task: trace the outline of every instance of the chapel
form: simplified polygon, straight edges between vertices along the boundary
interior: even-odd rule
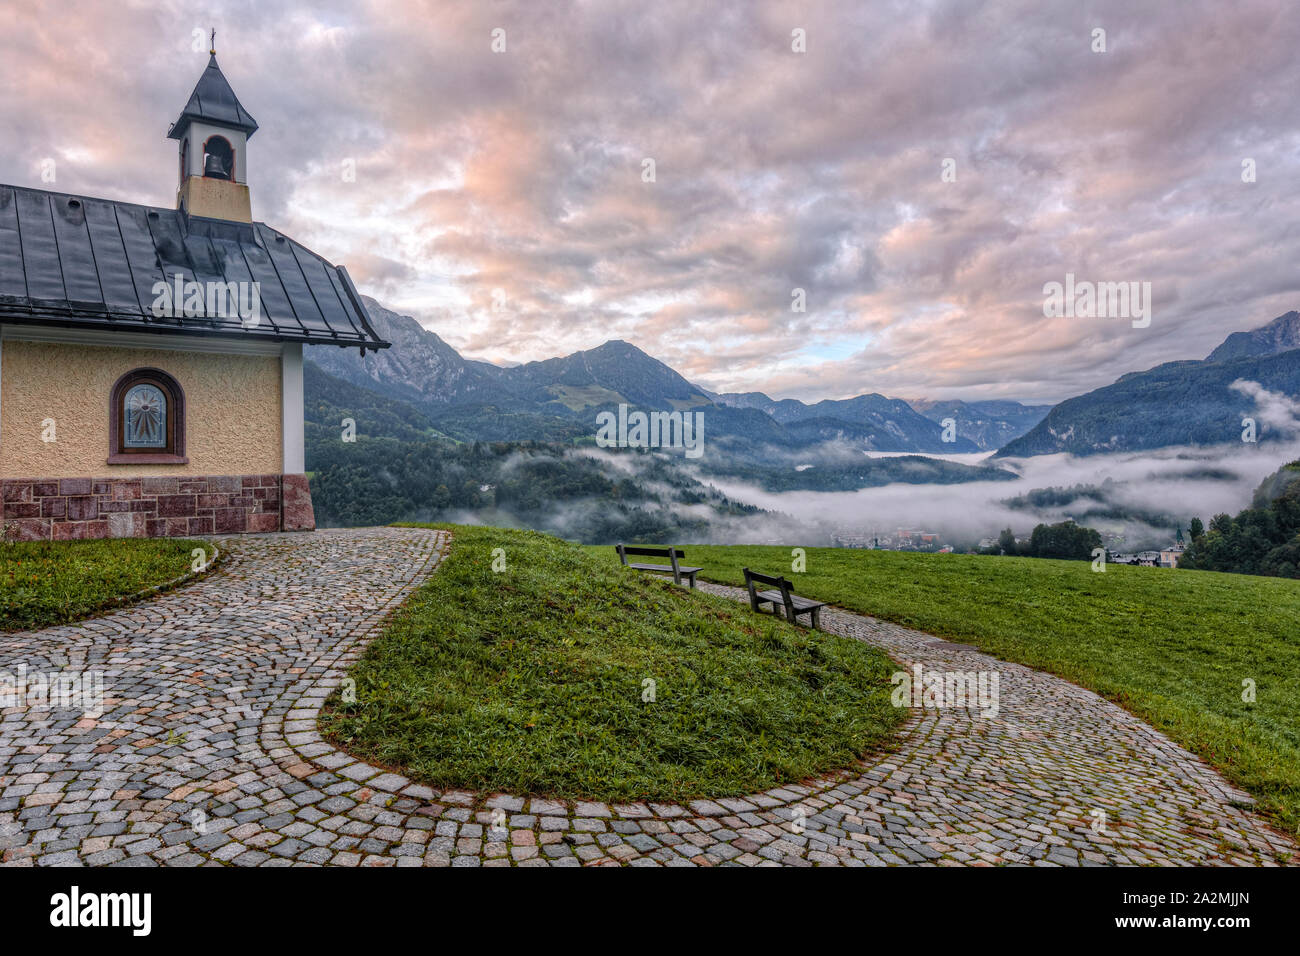
[[[206,68],[167,134],[178,150],[178,183],[174,206],[169,209],[0,183],[0,482],[5,540],[143,537],[312,530],[315,523],[304,459],[303,346],[328,344],[365,351],[384,347],[347,272],[252,215],[248,144],[259,127],[224,78],[213,48]]]

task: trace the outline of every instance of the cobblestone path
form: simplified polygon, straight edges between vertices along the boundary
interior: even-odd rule
[[[825,629],[878,645],[902,664],[944,671],[997,671],[1000,712],[991,718],[966,709],[921,709],[906,726],[897,752],[821,779],[745,797],[675,805],[571,803],[514,796],[435,791],[336,751],[315,731],[317,711],[391,608],[434,568],[449,544],[444,533],[412,529],[364,529],[225,539],[226,564],[209,577],[136,606],[75,626],[0,636],[0,671],[38,673],[73,667],[101,670],[107,699],[102,715],[14,707],[0,711],[0,857],[5,865],[618,865],[991,865],[1220,864],[1273,865],[1285,862],[1297,847],[1265,827],[1248,809],[1250,800],[1195,758],[1126,712],[1067,682],[904,628],[840,611],[824,613]],[[734,588],[705,587],[734,598]]]

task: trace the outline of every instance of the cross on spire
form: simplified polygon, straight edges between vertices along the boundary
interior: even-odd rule
[[[215,28],[211,29],[210,51],[210,55],[215,56]]]

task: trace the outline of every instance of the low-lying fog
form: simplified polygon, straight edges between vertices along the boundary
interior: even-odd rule
[[[894,484],[848,492],[769,492],[749,484],[710,477],[703,479],[733,498],[784,514],[807,526],[810,539],[827,534],[890,534],[900,528],[940,533],[946,543],[967,547],[983,538],[995,538],[1002,527],[1011,527],[1018,536],[1026,537],[1036,524],[1072,518],[1104,532],[1123,534],[1125,549],[1163,546],[1173,540],[1175,524],[1185,530],[1192,516],[1206,522],[1221,511],[1233,514],[1249,505],[1253,491],[1263,479],[1283,465],[1300,457],[1300,441],[1202,448],[1167,448],[1154,451],[1077,457],[1065,454],[990,461],[1020,474],[1019,480],[936,485]],[[1100,502],[1087,497],[1045,507],[1012,508],[1003,502],[1034,490],[1081,485],[1103,486]],[[769,538],[761,528],[727,528],[725,537],[758,542]],[[933,456],[970,464],[989,460],[989,454]]]

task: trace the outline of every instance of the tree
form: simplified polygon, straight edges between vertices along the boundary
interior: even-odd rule
[[[451,493],[446,484],[440,483],[435,489],[431,497],[430,502],[431,506],[437,511],[442,511],[449,507],[451,500]]]
[[[1039,524],[1032,532],[1030,540],[1030,551],[1035,557],[1077,560],[1090,560],[1094,549],[1101,547],[1101,534],[1093,529],[1080,526],[1070,520],[1053,525]]]
[[[1191,543],[1179,561],[1179,567],[1184,568],[1296,578],[1300,576],[1300,478],[1293,462],[1266,479],[1255,492],[1251,506],[1233,517],[1226,514],[1214,515],[1206,532],[1193,520]]]
[[[1013,531],[1008,527],[1000,532],[998,540],[998,546],[1003,554],[1013,556],[1018,553],[1017,542]]]
[[[1274,548],[1265,555],[1259,566],[1259,573],[1266,575],[1290,578],[1300,578],[1300,534],[1294,539],[1286,544]]]

